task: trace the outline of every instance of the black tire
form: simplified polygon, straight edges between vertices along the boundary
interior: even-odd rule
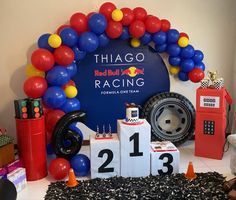
[[[169,140],[177,146],[183,143],[188,139],[191,138],[194,132],[195,124],[195,111],[194,107],[190,101],[185,97],[177,93],[169,92],[165,92],[156,95],[150,98],[145,104],[142,110],[141,116],[147,120],[151,124],[152,141],[164,141]]]

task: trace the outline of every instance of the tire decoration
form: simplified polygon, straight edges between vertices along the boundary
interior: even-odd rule
[[[147,119],[147,120],[151,125],[152,136],[152,140],[168,140],[172,142],[176,145],[182,144],[184,142],[192,136],[194,131],[195,123],[194,125],[195,119],[195,110],[192,104],[188,99],[181,95],[176,93],[170,92],[171,93],[165,92],[167,93],[161,93],[154,96],[149,99],[144,106],[142,112],[142,117]]]
[[[76,155],[79,151],[81,147],[83,139],[82,136],[75,131],[69,128],[70,124],[74,123],[75,122],[80,122],[84,123],[86,115],[85,112],[79,111],[74,111],[69,113],[68,113],[61,118],[60,119],[57,123],[53,131],[52,145],[55,153],[58,157],[69,159]],[[69,142],[69,145],[64,143],[66,142],[65,141]]]
[[[31,54],[31,61],[26,68],[26,72],[27,78],[24,83],[24,92],[30,98],[42,98],[46,109],[61,110],[66,113],[80,109],[80,101],[76,98],[77,90],[75,83],[71,80],[77,72],[77,64],[88,54],[108,44],[111,39],[130,40],[132,48],[138,47],[141,45],[146,45],[153,44],[157,53],[166,53],[170,56],[168,60],[170,65],[169,70],[170,74],[174,75],[182,81],[186,81],[190,79],[193,82],[198,82],[204,78],[204,74],[205,66],[203,62],[204,54],[199,50],[195,50],[193,46],[189,44],[189,36],[185,33],[177,30],[171,27],[171,23],[166,19],[159,19],[158,17],[148,14],[144,8],[138,7],[133,9],[127,8],[118,9],[112,2],[107,2],[101,5],[98,13],[93,12],[86,15],[79,12],[75,13],[70,17],[69,24],[65,24],[59,27],[56,32],[52,34],[46,33],[40,36],[38,40],[38,48]],[[69,130],[68,135],[72,134]]]

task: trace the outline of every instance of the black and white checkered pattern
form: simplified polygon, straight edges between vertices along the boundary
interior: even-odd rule
[[[135,123],[139,122],[139,119],[126,119],[127,122],[131,123]]]
[[[223,78],[219,78],[214,81],[213,82],[213,87],[216,89],[220,89],[224,86],[224,82]]]
[[[210,80],[208,79],[203,79],[201,82],[201,86],[204,90],[205,89],[209,87]]]

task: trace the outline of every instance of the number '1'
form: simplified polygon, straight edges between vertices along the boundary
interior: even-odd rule
[[[130,138],[130,142],[131,141],[133,140],[134,142],[134,146],[133,144],[134,148],[134,151],[131,153],[130,154],[131,157],[139,156],[143,156],[143,152],[139,152],[139,133],[138,132],[134,133]]]

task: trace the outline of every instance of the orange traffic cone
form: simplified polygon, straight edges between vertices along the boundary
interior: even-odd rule
[[[76,177],[73,169],[71,168],[70,167],[69,174],[69,178],[66,184],[68,187],[74,187],[78,185],[78,180],[77,182]]]
[[[189,162],[186,174],[185,175],[186,178],[190,180],[195,180],[193,179],[197,178],[197,176],[194,171],[193,164],[192,162]]]

